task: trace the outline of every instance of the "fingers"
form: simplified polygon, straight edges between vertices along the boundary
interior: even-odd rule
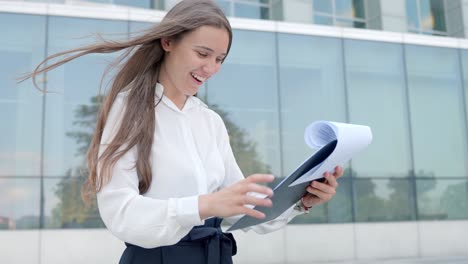
[[[251,216],[255,218],[261,219],[265,218],[265,214],[261,212],[247,207],[243,207],[240,213],[241,214],[243,214]]]
[[[272,206],[272,202],[271,200],[267,198],[263,199],[261,198],[257,198],[253,196],[249,195],[245,195],[242,199],[241,203],[239,204],[243,205],[245,204],[249,205],[260,206],[270,207]]]
[[[336,177],[334,178],[338,178],[342,176],[343,174],[343,168],[340,166],[336,166],[335,168],[335,172],[332,174]]]
[[[336,193],[336,189],[330,185],[325,183],[322,183],[317,181],[313,181],[307,188],[307,191],[311,193],[310,190],[317,190],[324,193],[333,195]],[[315,194],[317,193],[312,193]]]
[[[270,182],[274,180],[274,176],[273,175],[265,174],[255,174],[253,175],[248,177],[239,183],[240,192],[246,194],[244,193],[253,192],[263,194],[269,196],[273,196],[273,191],[271,188],[257,184],[257,183],[266,182]]]
[[[274,180],[274,176],[270,174],[253,174],[245,179],[245,181],[252,183],[264,183],[271,182]]]
[[[334,188],[338,187],[338,185],[337,178],[333,175],[327,172],[327,173],[324,174],[324,176],[326,180],[325,184],[326,183],[327,183]]]

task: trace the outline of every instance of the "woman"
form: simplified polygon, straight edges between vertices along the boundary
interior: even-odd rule
[[[222,12],[211,0],[190,0],[180,2],[171,9],[160,23],[141,36],[122,42],[105,42],[53,55],[40,64],[30,76],[34,78],[38,74],[48,71],[78,57],[91,53],[107,53],[125,50],[124,54],[117,62],[121,67],[99,113],[97,125],[87,156],[89,175],[84,191],[84,197],[88,199],[96,194],[100,213],[107,228],[117,237],[126,242],[127,247],[121,258],[121,263],[231,263],[236,250],[234,237],[220,230],[221,217],[233,222],[242,214],[264,219],[263,213],[253,209],[251,205],[272,206],[271,199],[260,199],[248,194],[253,192],[271,196],[273,190],[259,184],[273,181],[273,175],[257,174],[244,178],[234,158],[225,126],[220,116],[211,110],[199,99],[194,97],[201,85],[219,70],[229,51],[232,39],[232,31],[228,21]],[[262,234],[282,227],[295,216],[303,213],[313,206],[331,200],[338,185],[336,179],[342,175],[342,168],[338,166],[333,174],[325,173],[326,183],[315,182],[307,188],[308,193],[293,207],[275,220],[250,228]],[[41,65],[50,59],[70,53],[78,53],[49,66],[40,70]]]

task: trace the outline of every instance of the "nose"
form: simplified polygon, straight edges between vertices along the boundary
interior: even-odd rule
[[[212,75],[216,73],[219,69],[221,65],[214,60],[208,60],[203,67],[203,69],[207,74]]]

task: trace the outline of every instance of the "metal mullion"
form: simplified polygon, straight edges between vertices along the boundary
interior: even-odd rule
[[[423,33],[422,32],[422,23],[420,5],[420,0],[414,0],[416,1],[417,11],[417,17],[419,25],[418,30],[419,34]]]
[[[335,0],[332,0],[332,11],[333,25],[337,25],[336,14],[336,5]]]
[[[410,176],[410,181],[412,185],[413,197],[414,218],[415,222],[419,220],[419,210],[417,200],[417,191],[416,184],[415,165],[414,152],[413,133],[411,115],[411,106],[409,89],[408,76],[407,62],[406,49],[407,44],[401,44],[402,50],[403,67],[404,81],[404,88],[406,103],[407,120],[409,141],[410,161],[411,168],[409,178]]]

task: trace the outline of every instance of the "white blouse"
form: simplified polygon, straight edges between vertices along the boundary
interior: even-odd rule
[[[215,192],[240,180],[244,177],[234,158],[225,125],[220,116],[209,108],[197,97],[189,97],[181,111],[169,98],[163,96],[163,86],[158,83],[156,87],[156,102],[162,97],[161,101],[155,109],[155,121],[154,142],[152,148],[152,182],[147,192],[140,196],[138,187],[139,179],[134,167],[137,157],[136,146],[127,152],[114,166],[110,182],[98,192],[97,198],[100,215],[108,229],[117,237],[126,242],[146,248],[150,248],[175,244],[195,226],[204,224],[199,215],[198,200],[199,195]],[[100,149],[101,154],[116,132],[124,112],[126,96],[128,92],[121,92],[117,97],[112,107],[103,132]],[[275,220],[246,229],[252,229],[259,233],[267,233],[281,228],[295,216],[301,213],[291,208]],[[238,216],[225,219],[232,223],[242,216]]]

